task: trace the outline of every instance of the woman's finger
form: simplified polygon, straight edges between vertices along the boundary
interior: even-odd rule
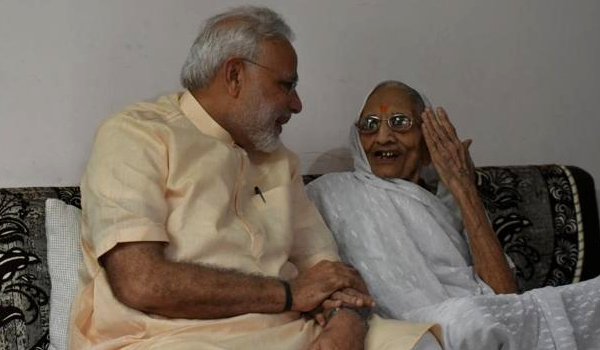
[[[461,160],[462,164],[468,168],[470,168],[472,163],[469,150],[470,144],[471,146],[472,140],[470,139],[466,139],[468,140],[462,141],[462,145]]]
[[[319,313],[315,315],[314,314],[314,318],[317,323],[321,326],[324,327],[326,325],[326,321],[325,317],[323,313]]]
[[[432,133],[430,128],[426,125],[424,133],[426,132],[429,135],[427,136],[433,149],[432,159],[433,161],[433,157],[436,157],[438,162],[448,163],[453,161],[455,157],[454,155],[456,150],[453,146],[440,140],[437,134]],[[426,142],[427,144],[427,137]]]
[[[463,141],[462,142],[466,150],[470,150],[469,149],[473,141],[471,140],[473,139],[467,139]]]
[[[435,114],[431,108],[427,107],[424,112],[424,116],[423,120],[425,124],[427,124],[428,127],[432,136],[435,136],[439,138],[439,124],[435,115]]]
[[[321,306],[324,310],[330,309],[334,309],[342,306],[343,304],[343,300],[340,300],[328,299],[324,301],[323,302]]]
[[[423,121],[422,130],[429,147],[437,149],[441,143],[433,125],[433,117],[428,113],[424,111],[423,117],[424,115]]]
[[[467,164],[468,154],[468,146],[471,142],[465,143],[459,139],[456,130],[454,126],[450,121],[446,111],[442,107],[438,107],[438,113],[440,126],[443,130],[444,135],[451,137],[447,141],[442,147],[448,150],[453,159],[458,167],[462,168],[463,164]]]
[[[445,140],[445,147],[451,154],[456,160],[461,160],[463,151],[463,146],[460,140],[457,135],[456,130],[452,123],[451,123],[445,110],[441,106],[437,110],[437,114],[441,132],[444,136]]]
[[[330,298],[332,300],[342,301],[344,306],[352,307],[356,308],[369,307],[374,307],[375,303],[373,299],[370,295],[363,293],[358,290],[351,288],[346,288],[332,294]]]
[[[449,139],[458,141],[458,136],[456,132],[456,130],[454,126],[450,121],[448,116],[447,113],[443,107],[438,107],[436,111],[437,113],[439,123],[442,128]]]
[[[430,127],[424,124],[423,127],[423,132],[426,144],[428,148],[432,162],[438,167],[444,167],[448,157],[447,152],[444,147],[439,140],[431,131]],[[442,168],[437,170],[443,170]]]
[[[435,111],[430,109],[430,116],[431,124],[433,131],[437,134],[439,139],[444,142],[448,142],[452,140],[452,134],[448,132],[443,124],[443,119],[440,113],[443,111],[438,107]]]
[[[452,129],[448,126],[443,124],[445,123],[444,118],[447,122],[447,118],[434,116],[431,110],[429,110],[424,125],[427,125],[432,139],[440,150],[445,150],[448,154],[444,156],[450,156],[455,158],[459,151],[460,143],[457,138],[453,134]]]
[[[465,158],[463,154],[452,145],[444,144],[435,137],[432,134],[428,124],[423,124],[423,134],[430,153],[432,163],[440,174],[448,180],[450,180],[450,177],[458,175],[465,166],[463,160]]]
[[[435,141],[433,136],[430,130],[430,126],[428,126],[428,123],[424,123],[422,127],[422,130],[426,145],[428,149],[431,159],[434,163],[434,166],[439,160],[440,156],[437,142]]]

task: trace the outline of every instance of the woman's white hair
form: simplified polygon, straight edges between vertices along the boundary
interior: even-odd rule
[[[183,86],[189,90],[199,90],[208,87],[223,63],[230,58],[237,57],[253,60],[257,59],[260,53],[260,44],[265,40],[283,39],[292,42],[294,35],[290,28],[277,13],[265,7],[251,6],[237,7],[208,19],[205,23],[193,44],[181,71],[180,79]]]

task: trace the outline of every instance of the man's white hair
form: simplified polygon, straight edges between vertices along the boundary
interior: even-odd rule
[[[264,40],[275,39],[283,39],[291,42],[294,38],[293,32],[280,15],[266,7],[248,6],[240,6],[210,18],[205,23],[193,44],[181,71],[180,79],[183,86],[189,90],[200,90],[208,87],[223,63],[233,57],[238,57],[256,61],[260,53],[260,45]]]

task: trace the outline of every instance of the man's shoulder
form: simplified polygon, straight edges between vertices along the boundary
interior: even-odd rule
[[[162,96],[153,101],[141,102],[128,106],[121,111],[107,118],[100,123],[96,133],[96,138],[101,139],[105,138],[113,142],[115,135],[127,135],[143,133],[158,135],[168,135],[183,115],[179,107],[179,101],[180,93]]]
[[[154,100],[150,101],[144,101],[133,104],[125,108],[120,112],[110,118],[111,119],[133,119],[141,122],[145,121],[152,122],[162,122],[167,123],[183,115],[180,106],[179,102],[182,92],[170,94],[161,96]]]
[[[298,154],[291,150],[286,146],[282,144],[278,151],[280,152],[281,156],[291,160],[293,162],[300,162],[300,158],[299,158]]]

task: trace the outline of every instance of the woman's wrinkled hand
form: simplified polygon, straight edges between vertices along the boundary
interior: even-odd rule
[[[326,326],[327,322],[326,313],[334,309],[342,307],[352,309],[370,309],[375,307],[375,303],[369,295],[366,295],[352,288],[345,288],[334,293],[327,299],[323,301],[319,307],[305,314],[316,321],[321,326]]]
[[[366,325],[362,320],[359,315],[354,312],[349,310],[341,309],[328,323],[321,333],[309,347],[310,350],[364,350],[364,343],[367,331]]]
[[[475,186],[475,173],[474,166],[469,151],[469,147],[472,141],[470,140],[461,141],[458,137],[455,129],[448,117],[446,112],[443,108],[438,107],[435,112],[431,108],[427,108],[422,114],[423,124],[422,128],[424,137],[431,157],[431,160],[441,179],[448,189],[453,193],[460,190],[472,190]]]

